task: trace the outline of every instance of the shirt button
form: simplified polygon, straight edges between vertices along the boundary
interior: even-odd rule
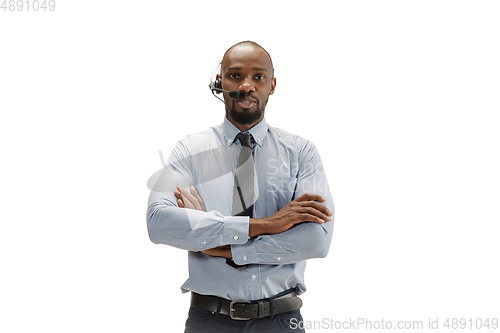
[[[243,257],[244,262],[245,261],[247,260],[247,256],[245,254]]]
[[[234,238],[234,240],[238,240],[240,238],[236,235],[232,238]]]
[[[252,277],[255,281],[256,278],[256,275],[254,275],[256,274],[252,275]]]
[[[275,258],[279,261],[281,260],[281,257],[279,257]]]

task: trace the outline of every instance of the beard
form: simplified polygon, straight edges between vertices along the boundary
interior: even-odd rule
[[[255,111],[245,110],[239,112],[235,110],[236,101],[237,100],[233,99],[231,105],[226,105],[226,115],[229,114],[233,120],[240,124],[245,125],[253,124],[255,122],[260,119],[263,114],[265,105],[267,104],[267,100],[262,107],[259,101],[254,99],[256,107]]]

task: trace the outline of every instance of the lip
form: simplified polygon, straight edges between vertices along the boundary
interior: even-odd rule
[[[245,108],[250,108],[256,104],[256,101],[252,99],[246,98],[245,99],[239,100],[236,101],[236,102],[240,107]]]

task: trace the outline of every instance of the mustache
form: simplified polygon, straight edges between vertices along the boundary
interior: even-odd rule
[[[240,93],[240,95],[235,100],[241,101],[242,100],[249,99],[257,103],[260,102],[259,99],[250,94],[244,93]]]

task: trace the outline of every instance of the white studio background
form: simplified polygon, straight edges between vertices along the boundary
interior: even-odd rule
[[[56,11],[0,11],[1,210],[0,249],[0,331],[5,332],[182,332],[190,298],[179,289],[187,277],[186,252],[149,242],[146,226],[147,178],[161,167],[158,149],[166,156],[179,138],[223,121],[223,106],[207,90],[211,73],[228,47],[241,40],[254,40],[271,52],[276,70],[277,86],[266,111],[267,122],[312,140],[321,152],[336,205],[335,233],[328,258],[308,262],[303,317],[309,321],[363,319],[374,321],[421,320],[455,318],[499,318],[499,174],[500,7],[498,1],[217,1],[82,1],[56,0]],[[332,331],[318,327],[307,332]]]

